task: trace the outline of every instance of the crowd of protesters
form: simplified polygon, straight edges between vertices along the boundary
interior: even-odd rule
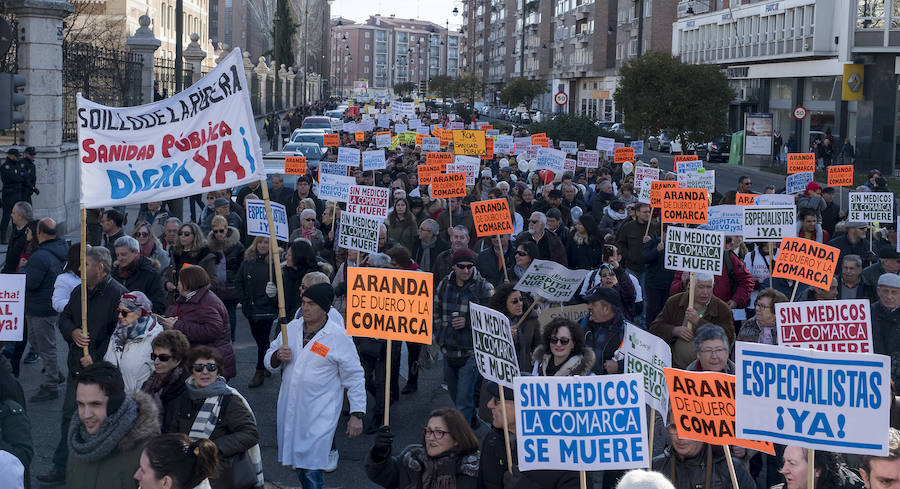
[[[123,208],[95,209],[82,268],[79,261],[82,243],[66,243],[52,219],[34,215],[29,197],[37,192],[31,160],[12,148],[3,167],[3,238],[8,244],[3,271],[26,276],[26,341],[8,346],[0,360],[0,457],[0,479],[17,467],[27,487],[33,454],[25,397],[17,379],[28,343],[43,364],[40,386],[28,386],[31,404],[62,398],[61,434],[50,468],[36,477],[41,483],[72,488],[261,488],[264,478],[255,413],[240,391],[280,380],[277,408],[278,462],[295,470],[303,489],[321,488],[340,460],[333,440],[340,425],[350,438],[374,434],[364,465],[370,480],[386,488],[578,488],[577,471],[519,471],[515,452],[508,467],[504,430],[516,448],[515,392],[482,379],[475,364],[469,304],[485,305],[509,317],[521,372],[541,376],[607,375],[625,372],[619,349],[628,322],[647,330],[670,343],[674,368],[734,373],[734,341],[778,344],[774,304],[788,301],[795,283],[769,276],[778,248],[744,243],[740,236],[728,236],[721,275],[697,273],[691,294],[689,276],[664,267],[665,232],[658,211],[637,199],[633,176],[601,155],[599,166],[559,174],[537,169],[523,155],[486,158],[466,198],[433,199],[428,185],[420,185],[416,168],[427,160],[421,145],[397,143],[386,151],[387,168],[370,173],[350,168],[358,184],[390,187],[390,211],[378,233],[378,252],[362,253],[339,247],[341,204],[319,200],[314,175],[299,176],[291,186],[281,174],[271,177],[272,200],[286,205],[291,237],[275,255],[268,238],[248,236],[244,201],[261,197],[258,184],[188,198],[189,213],[180,202],[146,202],[132,218]],[[900,260],[895,226],[846,221],[832,190],[812,183],[797,197],[799,236],[839,248],[841,261],[829,291],[799,284],[795,300],[870,299],[875,350],[893,358],[892,377],[900,377]],[[387,365],[385,341],[346,335],[347,268],[380,267],[433,273],[433,345],[407,344],[409,376],[400,384],[400,354]],[[679,438],[670,419],[659,419],[652,476],[611,472],[591,475],[593,487],[723,488],[731,484],[722,447]],[[890,456],[843,459],[839,453],[815,452],[816,489],[888,489],[900,481],[900,433],[891,429]],[[382,425],[388,375],[393,400],[417,394],[420,369],[440,368],[451,405],[430,412],[419,442],[395,449],[391,427]],[[590,271],[569,305],[585,304],[581,320],[557,319],[541,325],[539,311],[556,305],[513,288],[536,259]],[[740,489],[769,488],[807,489],[805,449],[787,446],[772,456],[732,446]],[[507,199],[515,232],[490,239],[477,236],[470,204],[485,199]],[[248,385],[236,385],[235,335],[239,313],[245,317],[256,346],[255,370]],[[720,181],[711,203],[733,203],[737,193],[753,193],[752,178],[744,176],[735,184]],[[265,125],[270,140],[299,126],[300,116],[322,108],[302,108]],[[275,270],[281,269],[288,341],[281,341]],[[873,172],[859,191],[890,192],[881,173]],[[451,127],[450,114],[420,112],[421,124]],[[362,141],[341,132],[341,146],[375,149],[372,133]],[[87,290],[87,329],[82,330],[82,291]],[[327,160],[337,161],[337,148],[328,148]],[[59,356],[66,357],[67,375],[58,367]],[[67,344],[56,344],[57,330]],[[654,157],[645,165],[660,168]],[[344,120],[360,121],[361,112]]]

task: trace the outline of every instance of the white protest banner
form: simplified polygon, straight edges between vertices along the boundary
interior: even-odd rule
[[[376,147],[379,148],[388,148],[391,144],[391,135],[390,131],[385,133],[381,134],[376,133],[375,137]]]
[[[681,161],[677,163],[677,174],[695,172],[703,167],[702,161],[696,160],[691,160],[689,161]]]
[[[389,189],[382,187],[355,185],[350,185],[346,211],[348,213],[383,219],[387,217],[387,212],[389,201]]]
[[[636,373],[642,376],[646,403],[664,417],[668,412],[668,392],[664,372],[665,368],[671,367],[671,347],[659,337],[642,329],[636,325],[626,322],[625,337],[622,346],[622,352],[625,356],[624,373]]]
[[[489,308],[471,302],[469,306],[475,358],[478,370],[485,379],[510,388],[513,388],[513,378],[520,375],[515,346],[511,331],[509,320],[506,315]]]
[[[635,177],[633,186],[640,191],[643,180],[659,180],[659,169],[642,166],[635,166],[634,171]],[[649,195],[648,197],[648,204],[649,202]]]
[[[465,128],[465,123],[463,122],[457,122],[455,121],[450,123],[450,129],[453,130],[464,130]]]
[[[634,154],[637,155],[643,155],[644,146],[644,142],[641,140],[637,140],[639,141],[633,141],[630,143],[630,147],[634,148]]]
[[[783,237],[796,237],[796,206],[743,206],[743,237],[746,242],[780,242]]]
[[[270,237],[267,217],[264,200],[250,199],[245,199],[247,230],[248,235],[255,236]],[[289,228],[286,210],[284,205],[270,200],[270,202],[277,239],[286,242],[289,240]]]
[[[678,186],[682,188],[701,188],[706,189],[710,195],[715,192],[715,170],[706,170],[701,168],[697,170],[686,172],[680,172],[677,174],[678,182]],[[682,162],[681,165],[685,164],[690,162]]]
[[[570,320],[577,323],[582,319],[590,314],[587,304],[583,303],[569,306],[557,307],[550,307],[542,309],[538,314],[538,324],[542,327],[558,317]]]
[[[588,168],[597,168],[599,164],[599,153],[596,151],[579,151],[577,155],[577,166]]]
[[[466,185],[469,186],[475,185],[480,168],[480,158],[471,156],[460,155],[456,155],[452,164],[447,164],[446,173],[454,173],[461,172],[466,174]]]
[[[417,134],[420,134],[426,136],[430,136],[431,134],[431,126],[423,125],[421,125],[415,129]]]
[[[559,141],[559,149],[564,152],[568,155],[576,155],[577,153],[578,144],[574,141]]]
[[[378,251],[378,243],[379,227],[382,221],[381,219],[343,212],[340,217],[339,247],[365,252],[374,253]]]
[[[893,214],[894,192],[849,192],[849,212],[848,221],[871,222],[893,222]]]
[[[813,181],[814,177],[813,172],[805,172],[799,173],[791,174],[786,177],[785,190],[785,194],[795,194],[799,192],[805,191],[807,184]]]
[[[438,120],[439,118],[439,114],[437,113],[432,113],[434,112],[430,113],[430,119],[433,120]]]
[[[338,156],[337,163],[339,163],[351,167],[355,167],[359,166],[360,162],[360,150],[356,148],[340,147],[338,150]]]
[[[495,154],[509,155],[512,151],[514,142],[512,136],[508,135],[498,135],[498,136],[494,144],[494,150]]]
[[[390,128],[390,118],[386,116],[379,116],[376,123],[377,127],[384,128]]]
[[[355,177],[323,173],[320,176],[320,181],[318,185],[318,197],[323,200],[329,200],[343,202],[348,202],[350,186],[355,185],[356,181]]]
[[[589,270],[570,270],[562,265],[552,261],[535,259],[515,286],[515,290],[536,294],[552,302],[568,302],[579,288]]]
[[[500,134],[499,133],[499,129],[488,129],[485,131],[486,137],[491,137],[496,139]]]
[[[614,145],[614,149],[618,148],[622,148],[626,146],[625,145],[624,143],[615,142]]]
[[[852,300],[842,300],[784,303],[775,304],[778,345],[811,348],[824,351],[858,353],[874,353],[873,345],[870,303],[869,299],[856,299]]]
[[[737,205],[719,205],[709,207],[708,212],[708,225],[702,225],[703,229],[718,231],[723,231],[726,236],[742,236],[743,232],[743,206]]]
[[[526,149],[524,155],[526,159],[531,160],[536,160],[538,157],[539,151],[542,147],[538,145],[529,145]]]
[[[396,123],[394,127],[394,132],[397,134],[401,134],[405,132],[410,128],[407,124],[400,123]]]
[[[794,195],[780,194],[763,194],[756,196],[753,200],[755,206],[790,206],[795,204],[796,200]]]
[[[174,199],[238,186],[265,178],[265,170],[249,96],[250,86],[245,78],[240,49],[234,49],[222,62],[195,84],[170,98],[144,105],[129,107],[109,107],[95,103],[76,95],[77,126],[81,188],[80,204],[82,208],[97,208]]]
[[[891,406],[890,381],[891,358],[884,355],[853,353],[840,353],[736,341],[736,428],[738,437],[834,452],[884,456],[888,454],[889,414]]]
[[[385,169],[386,167],[385,153],[383,149],[378,149],[380,150],[366,151],[362,153],[362,170],[365,171],[378,170]]]
[[[26,274],[0,274],[0,341],[23,341],[24,337],[25,317],[24,313],[26,278]]]
[[[596,151],[606,151],[608,155],[613,153],[615,145],[615,141],[613,138],[609,138],[598,136],[596,143]]]
[[[531,137],[514,137],[512,150],[514,154],[518,155],[524,153],[531,144]]]
[[[652,186],[652,182],[655,180],[645,179],[641,183],[638,196],[638,201],[642,203],[651,204]]]
[[[536,170],[540,170],[544,169],[553,171],[555,173],[559,173],[563,171],[564,166],[565,154],[563,151],[550,148],[539,147],[537,155],[537,163],[534,169]]]
[[[651,464],[647,441],[647,420],[642,379],[639,373],[597,376],[564,376],[542,377],[517,376],[514,383],[515,401],[517,457],[520,470],[554,470],[587,471],[645,468]]]
[[[347,176],[348,167],[346,165],[338,163],[321,161],[319,164],[319,171],[320,175],[325,175],[327,174],[332,175]]]
[[[568,158],[565,158],[564,161],[563,172],[569,172],[574,174],[576,170],[577,166],[577,160]]]
[[[666,231],[665,252],[665,269],[687,272],[704,272],[719,276],[722,272],[725,237],[724,232],[669,226]]]
[[[422,140],[422,151],[429,152],[440,152],[440,137],[424,137]]]

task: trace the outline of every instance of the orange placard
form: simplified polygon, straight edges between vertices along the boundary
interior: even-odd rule
[[[827,181],[827,185],[831,187],[840,186],[853,186],[853,181],[854,165],[836,165],[828,167]]]
[[[532,140],[532,145],[534,145],[544,147],[549,147],[549,138],[545,136],[534,135],[533,134],[531,138]]]
[[[812,153],[789,153],[788,156],[787,170],[789,174],[809,172],[815,172],[815,155]]]
[[[513,226],[507,200],[502,198],[498,199],[476,202],[470,204],[477,235],[479,237],[490,236],[513,233]]]
[[[672,189],[677,188],[677,181],[651,181],[651,207],[660,208],[662,205],[663,190],[667,189]]]
[[[634,147],[623,147],[621,148],[614,148],[614,163],[623,163],[627,161],[634,161]]]
[[[454,153],[430,152],[426,152],[426,164],[430,165],[435,164],[441,164],[445,166],[448,164],[453,162]]]
[[[494,139],[489,137],[485,139],[485,152],[481,159],[485,160],[489,160],[493,159],[494,155]]]
[[[365,131],[358,131],[354,133],[354,137],[356,142],[361,142],[365,141]]]
[[[708,210],[709,202],[707,189],[696,189],[672,188],[663,191],[662,200],[662,223],[708,224]]]
[[[434,175],[442,173],[446,168],[446,163],[435,163],[431,164],[426,164],[417,166],[418,181],[419,185],[428,185],[432,183],[432,179]]]
[[[491,124],[485,124],[481,126],[480,129],[485,130],[491,130],[493,129],[493,125]]]
[[[735,205],[743,205],[745,206],[754,205],[754,199],[758,196],[756,194],[737,193],[735,197]]]
[[[340,146],[340,136],[337,134],[323,134],[323,145],[327,147],[328,146]]]
[[[415,146],[422,146],[425,135],[417,133],[415,137],[415,143],[414,141]]]
[[[432,311],[433,281],[432,274],[423,272],[374,268],[350,267],[348,271],[347,282],[347,335],[431,344],[433,315]]]
[[[696,161],[699,159],[694,155],[674,155],[674,171],[677,172],[678,163],[685,161]]]
[[[440,174],[433,174],[431,177],[431,188],[432,198],[440,198],[463,197],[467,196],[466,185],[466,172],[456,172],[458,173]]]
[[[803,238],[783,237],[781,243],[780,248],[775,262],[772,277],[798,281],[821,289],[829,290],[840,254],[840,249]]]
[[[431,130],[432,136],[437,137],[441,137],[443,130],[440,126],[436,125],[434,125]]]
[[[330,348],[316,341],[311,345],[310,350],[314,353],[322,357],[322,358],[326,358],[330,350]]]
[[[542,133],[536,133],[531,135],[532,141],[532,145],[535,145],[535,138],[546,138],[548,137],[546,133],[544,132],[540,132]]]
[[[679,438],[694,440],[716,445],[734,445],[765,452],[774,455],[774,446],[770,443],[740,439],[735,436],[735,376],[716,372],[695,372],[665,367],[664,372],[669,393],[669,399],[677,432]]]
[[[307,171],[307,161],[305,157],[301,156],[289,156],[285,158],[285,169],[284,174],[289,175],[305,175]]]

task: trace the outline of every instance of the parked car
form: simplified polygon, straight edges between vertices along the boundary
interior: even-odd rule
[[[681,136],[679,135],[673,138],[670,143],[669,153],[674,155],[675,154],[692,154],[695,150],[696,144],[690,141],[683,145],[681,140]]]
[[[309,116],[304,119],[299,130],[318,131],[322,131],[322,133],[333,133],[331,118],[324,116]]]
[[[595,126],[602,130],[609,131],[611,131],[612,126],[614,125],[614,122],[606,121],[595,121]]]
[[[326,154],[318,144],[309,142],[293,142],[285,144],[283,150],[266,153],[263,158],[265,168],[267,175],[284,173],[284,161],[287,156],[304,156],[307,160],[307,174],[316,175],[319,163],[327,159]],[[285,186],[292,188],[296,186],[297,175],[284,175]]]
[[[298,143],[303,142],[314,143],[322,147],[324,146],[324,135],[320,133],[304,132],[297,130],[292,136],[290,143]]]
[[[611,131],[617,134],[617,138],[622,139],[625,144],[629,144],[632,140],[631,134],[627,130],[624,123],[616,123],[611,126]]]
[[[728,162],[730,151],[731,134],[724,134],[705,144],[698,144],[696,148],[696,154],[698,158],[707,162],[718,161]]]
[[[661,132],[658,136],[653,136],[649,137],[647,142],[648,150],[652,151],[661,152],[671,152],[671,142],[672,138],[670,134],[665,132]]]

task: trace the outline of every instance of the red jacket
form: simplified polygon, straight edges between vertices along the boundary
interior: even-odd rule
[[[752,275],[748,272],[742,260],[731,252],[726,252],[726,259],[730,259],[733,267],[731,275],[735,283],[732,284],[724,262],[723,265],[723,273],[714,277],[713,295],[725,302],[732,300],[737,304],[737,308],[744,308],[749,305],[750,295],[756,285]],[[670,297],[686,290],[682,284],[682,272],[678,271],[675,275],[672,283],[670,287]]]
[[[228,312],[221,300],[206,286],[197,291],[191,298],[186,300],[182,295],[178,297],[175,304],[169,308],[166,315],[178,317],[172,329],[180,331],[185,335],[192,346],[205,345],[218,349],[223,358],[223,362],[221,374],[226,380],[233,378],[236,374],[236,364],[234,351],[230,338],[230,325]]]

